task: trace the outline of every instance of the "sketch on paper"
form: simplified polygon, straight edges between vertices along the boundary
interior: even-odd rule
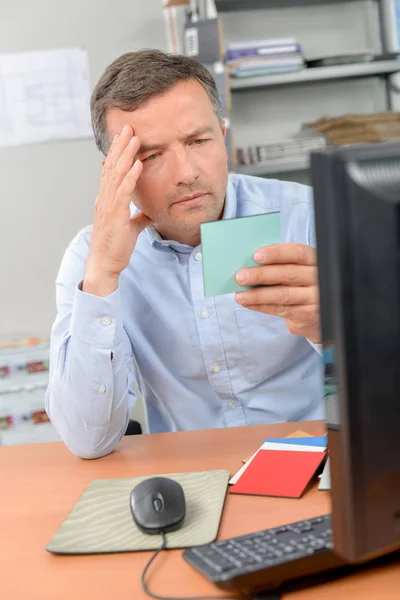
[[[87,138],[93,135],[90,117],[90,89],[88,59],[87,52],[81,48],[62,49],[0,54],[0,146],[10,146],[54,140]]]

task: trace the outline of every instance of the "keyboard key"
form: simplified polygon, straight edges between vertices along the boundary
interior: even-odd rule
[[[245,546],[253,546],[254,544],[254,539],[251,538],[247,538],[241,541],[241,543]]]
[[[222,551],[223,549],[224,554],[230,553],[235,554],[238,550],[238,548],[233,544],[235,543],[230,542],[221,549]]]
[[[261,561],[258,561],[256,560],[252,557],[248,555],[249,556],[247,556],[241,560],[242,565],[245,566],[257,565],[258,568],[258,566]]]
[[[325,545],[325,549],[326,548],[329,550],[333,550],[334,545],[333,542],[329,541],[327,541]]]
[[[284,527],[280,527],[275,530],[275,534],[279,534],[289,531],[289,527],[287,526],[282,526]]]
[[[305,549],[306,545],[300,542],[293,541],[292,543],[293,543],[297,551],[303,551]]]
[[[257,539],[261,539],[260,538],[264,540],[267,539],[271,539],[272,535],[270,530],[265,530],[267,531],[262,531],[255,534],[254,533],[254,537]]]
[[[232,563],[230,560],[222,556],[218,563],[218,568],[223,572],[227,572],[233,570],[237,568],[237,565]]]
[[[272,545],[275,545],[279,543],[277,539],[275,538],[273,539],[271,539],[269,543]]]
[[[251,546],[249,545],[244,546],[245,551],[246,551],[252,554],[258,554],[261,548],[261,553],[264,547],[256,542],[254,542]]]
[[[258,554],[263,555],[271,555],[272,557],[272,553],[270,548],[264,545],[259,545],[256,551]]]
[[[218,558],[218,562],[214,562],[207,557],[202,554],[197,548],[193,548],[193,553],[201,560],[199,561],[203,563],[214,571],[219,572],[227,571],[235,569],[238,566],[228,559],[223,557]]]
[[[314,548],[316,550],[321,549],[326,547],[326,542],[323,540],[318,539],[314,540],[309,543],[310,547]]]
[[[296,525],[297,526],[289,526],[289,531],[297,535],[301,533],[301,531],[300,527]]]
[[[325,519],[326,521],[326,517],[318,517],[311,520],[312,525],[313,524],[319,524],[323,522]]]

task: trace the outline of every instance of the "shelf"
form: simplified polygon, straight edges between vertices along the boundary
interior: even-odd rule
[[[218,12],[246,11],[248,10],[278,8],[297,7],[301,5],[305,6],[310,5],[340,3],[346,2],[349,0],[216,0],[216,7]]]
[[[400,60],[389,60],[347,65],[312,68],[306,68],[300,71],[279,74],[255,76],[244,78],[230,78],[230,89],[233,91],[254,88],[306,83],[330,80],[337,80],[351,78],[362,78],[387,75],[400,72]]]
[[[238,165],[236,172],[239,174],[251,175],[256,176],[260,176],[277,173],[300,171],[306,171],[309,167],[309,157],[300,157],[298,158],[293,158],[280,160],[270,161],[267,163],[243,166],[244,165]]]

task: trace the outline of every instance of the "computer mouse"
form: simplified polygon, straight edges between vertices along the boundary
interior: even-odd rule
[[[166,533],[178,529],[181,525],[185,517],[186,509],[185,495],[182,486],[172,479],[165,477],[153,477],[145,480],[140,483],[131,491],[130,498],[130,506],[133,519],[140,530],[147,534],[158,534],[162,531]]]

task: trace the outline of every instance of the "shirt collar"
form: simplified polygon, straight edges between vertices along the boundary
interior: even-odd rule
[[[148,226],[145,231],[152,247],[157,250],[166,251],[170,249],[180,253],[190,253],[193,251],[193,247],[176,241],[163,239],[157,230],[152,226]],[[229,176],[228,181],[224,209],[222,220],[235,218],[237,213],[237,200],[235,187],[230,177]]]

